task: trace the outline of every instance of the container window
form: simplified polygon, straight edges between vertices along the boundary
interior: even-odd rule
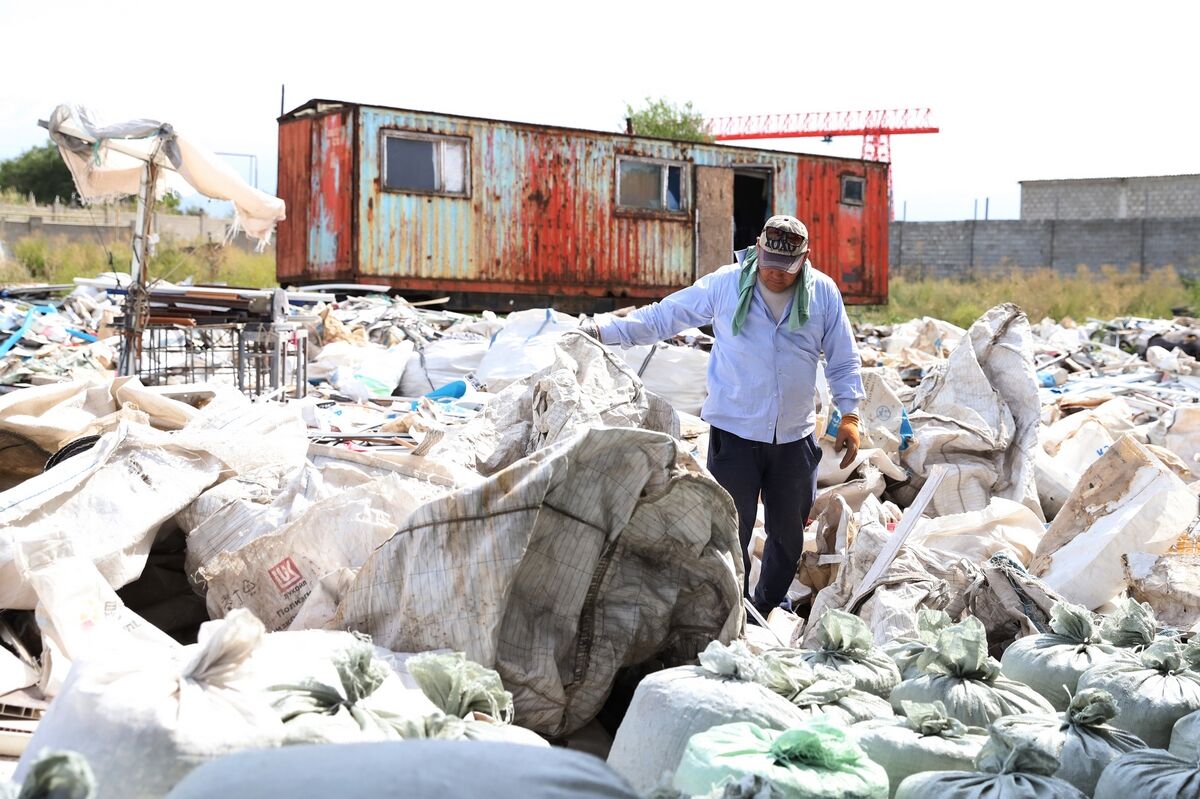
[[[841,201],[844,204],[857,205],[864,205],[865,187],[865,179],[859,176],[843,175],[841,179]]]
[[[466,138],[388,133],[384,136],[383,159],[383,187],[388,190],[455,195],[467,195],[469,183],[469,167]]]
[[[686,211],[685,178],[684,165],[646,159],[618,158],[618,206],[625,209],[677,212]]]

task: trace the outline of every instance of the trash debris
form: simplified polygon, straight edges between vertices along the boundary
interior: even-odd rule
[[[138,377],[114,377],[131,278],[114,273],[0,296],[0,648],[1,751],[23,752],[22,777],[43,748],[75,750],[95,772],[97,797],[265,792],[312,796],[327,772],[350,768],[417,789],[442,769],[461,787],[483,769],[536,776],[538,790],[572,774],[608,795],[776,797],[804,773],[808,795],[983,796],[1070,796],[1104,790],[1105,775],[1143,779],[1127,753],[1139,737],[1195,761],[1200,695],[1195,636],[1200,630],[1200,383],[1194,320],[1029,321],[1015,305],[996,306],[965,330],[931,318],[857,330],[862,358],[861,451],[845,469],[832,449],[840,418],[820,380],[814,438],[825,453],[799,567],[784,604],[746,617],[736,508],[706,470],[705,376],[714,340],[698,329],[630,350],[600,344],[555,309],[465,315],[370,289],[261,292],[152,282],[145,291],[159,325],[142,340],[154,368]],[[252,324],[278,325],[280,360],[248,381],[237,374],[235,326],[250,346]],[[761,506],[750,548],[750,586],[758,581],[765,538]],[[608,756],[604,764],[550,748],[548,739]],[[239,774],[252,765],[271,781],[250,787]],[[276,747],[312,742],[305,756]]]

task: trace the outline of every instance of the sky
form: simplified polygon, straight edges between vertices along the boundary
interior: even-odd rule
[[[59,102],[85,105],[104,121],[143,117],[166,121],[211,150],[256,155],[259,188],[274,191],[281,85],[289,109],[315,97],[601,130],[622,130],[625,105],[651,97],[691,103],[708,116],[745,114],[930,107],[940,133],[892,137],[895,218],[941,220],[973,218],[1018,218],[1020,180],[1200,173],[1200,103],[1196,102],[1198,3],[1148,0],[1138,3],[1008,0],[1004,2],[800,2],[625,2],[371,2],[367,0],[171,3],[0,0],[0,45],[6,69],[0,80],[0,160],[46,141],[38,124]],[[862,138],[842,137],[827,145],[818,139],[771,140],[754,146],[859,157]],[[248,175],[250,159],[234,158],[229,163]]]

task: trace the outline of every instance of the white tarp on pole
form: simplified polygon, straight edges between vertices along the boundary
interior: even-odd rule
[[[155,161],[166,181],[159,184],[162,191],[190,187],[207,197],[233,202],[236,218],[230,234],[242,229],[262,247],[267,244],[277,222],[285,218],[285,201],[250,186],[227,164],[211,153],[175,132],[171,125],[143,118],[109,125],[100,125],[84,107],[61,105],[54,110],[49,122],[50,134],[71,172],[81,199],[85,202],[105,202],[122,196],[138,194],[146,163]]]

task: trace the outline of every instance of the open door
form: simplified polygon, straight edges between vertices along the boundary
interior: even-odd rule
[[[733,214],[733,169],[725,167],[696,166],[695,170],[696,202],[696,266],[695,273],[697,278],[733,262],[734,221]]]

